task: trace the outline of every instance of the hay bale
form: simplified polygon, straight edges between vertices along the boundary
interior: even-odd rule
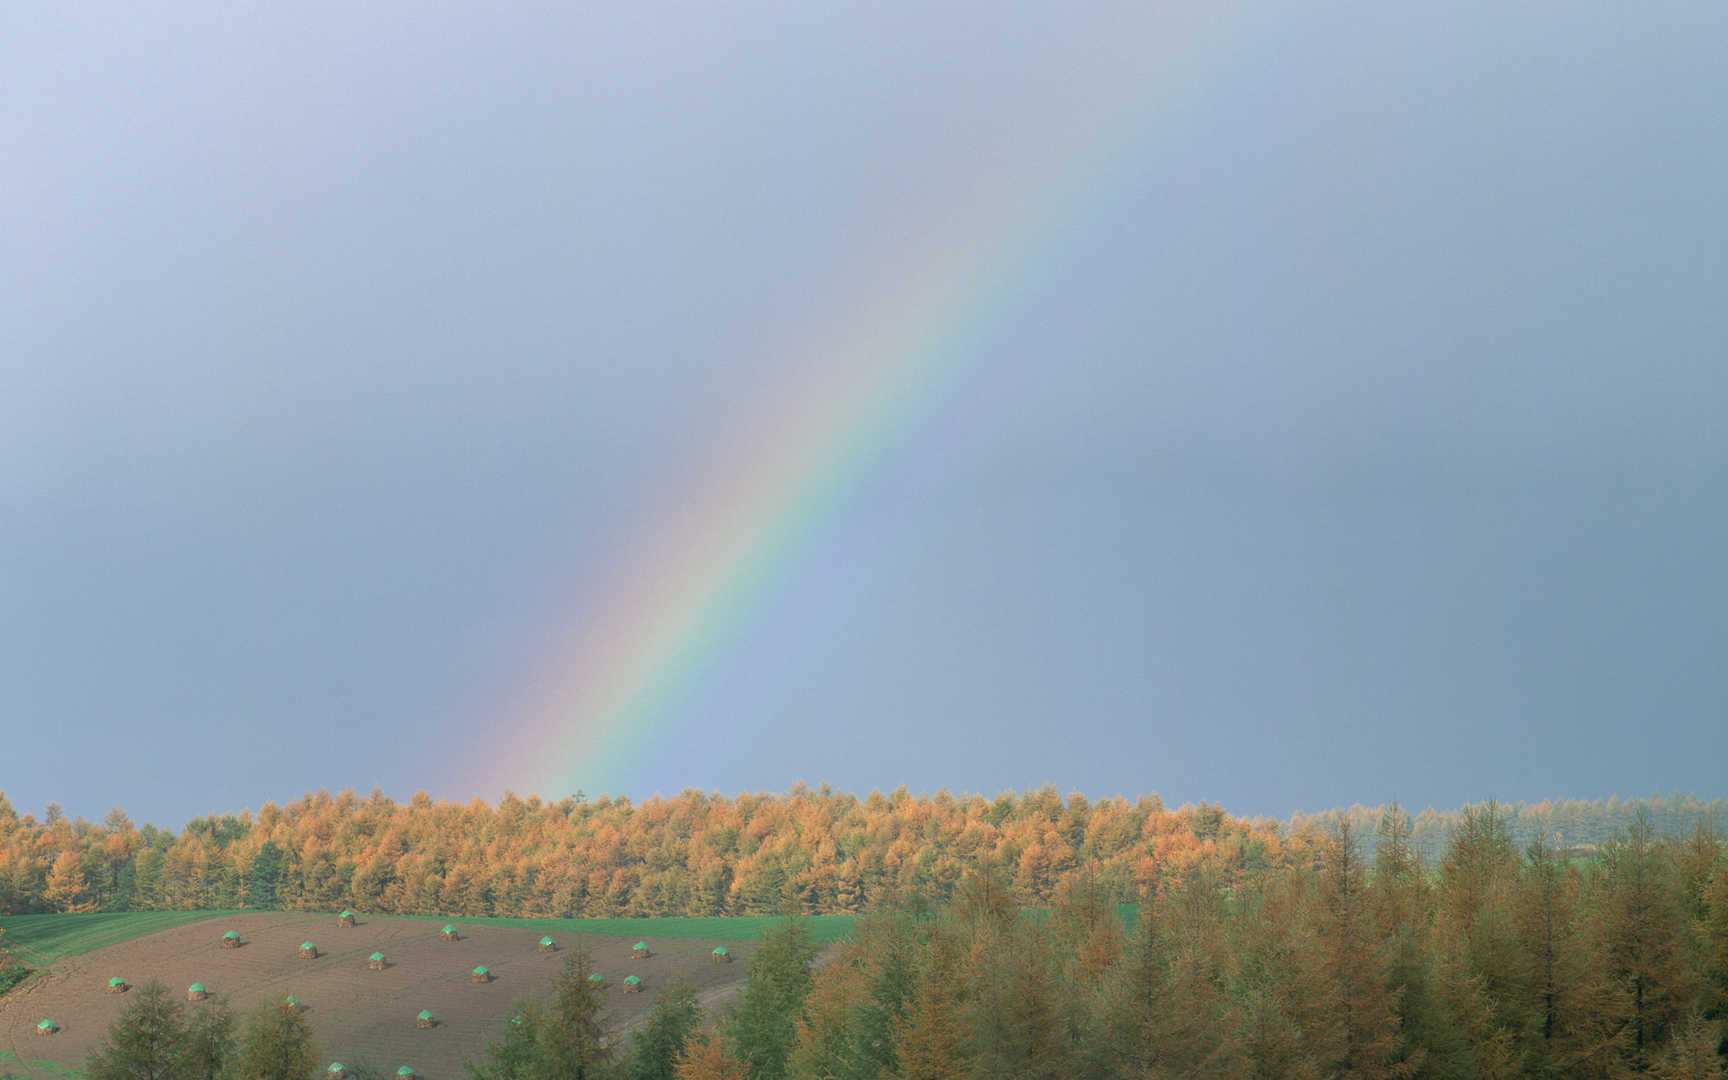
[[[459,935],[456,927],[447,924],[440,932],[440,940],[453,942],[459,940]]]
[[[396,1075],[399,1080],[412,1080],[416,1075],[413,1069],[403,1064],[397,1071]]]
[[[649,947],[644,941],[638,941],[632,948],[633,959],[639,961],[648,958],[651,954]]]
[[[299,1014],[303,1009],[302,1003],[294,996],[290,995],[283,1000],[281,1007],[284,1011],[293,1014]]]
[[[236,949],[241,947],[240,935],[235,931],[230,930],[223,935],[221,939],[221,947],[225,949]]]
[[[44,1019],[37,1024],[36,1034],[40,1036],[45,1035],[53,1035],[58,1033],[60,1029],[58,1024],[51,1020]]]
[[[107,993],[125,993],[130,987],[123,978],[115,977],[108,981],[106,989]]]
[[[595,971],[588,976],[588,982],[597,988],[604,988],[606,984],[606,980],[603,974]]]
[[[356,913],[350,910],[345,910],[338,915],[338,926],[342,928],[349,928],[356,926]]]
[[[553,939],[549,936],[545,936],[538,942],[537,951],[541,953],[552,953],[556,951],[557,947]]]
[[[643,987],[641,979],[637,976],[631,975],[624,980],[624,992],[629,993],[634,993],[641,992]]]
[[[381,971],[385,969],[386,963],[385,955],[380,952],[375,952],[369,958],[368,965],[370,970]]]
[[[732,957],[729,952],[723,945],[715,948],[711,955],[711,962],[716,964],[732,962]]]
[[[308,941],[303,943],[299,948],[299,956],[304,959],[316,959],[319,954],[317,947],[314,943]]]
[[[423,1010],[418,1015],[416,1019],[416,1027],[422,1029],[429,1029],[433,1027],[436,1022],[433,1014],[429,1011]]]
[[[186,997],[188,1001],[195,1002],[200,1002],[206,1000],[208,993],[205,987],[200,983],[193,983],[188,988]]]
[[[471,981],[477,983],[486,983],[491,981],[492,976],[488,969],[483,966],[476,966],[471,973]]]
[[[347,1073],[346,1067],[341,1062],[332,1062],[326,1069],[325,1074],[328,1080],[345,1080]]]

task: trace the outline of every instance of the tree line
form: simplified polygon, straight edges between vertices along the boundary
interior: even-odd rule
[[[1047,789],[993,799],[875,793],[866,798],[799,787],[784,795],[717,796],[693,791],[637,803],[625,798],[543,800],[506,795],[498,804],[435,802],[422,793],[402,804],[375,791],[369,798],[320,792],[289,804],[191,820],[178,834],[134,823],[118,809],[98,825],[51,811],[43,821],[17,814],[0,794],[0,913],[209,909],[336,910],[346,906],[381,915],[585,917],[775,914],[789,906],[806,913],[857,913],[902,895],[946,900],[965,870],[984,858],[1010,867],[1015,886],[1035,902],[1046,902],[1083,864],[1128,900],[1156,867],[1180,867],[1204,860],[1242,876],[1306,850],[1309,841],[1269,820],[1247,821],[1207,804],[1168,809],[1156,798],[1092,800]]]
[[[902,896],[946,903],[966,870],[986,861],[999,866],[1028,903],[1045,904],[1082,872],[1120,901],[1131,901],[1153,881],[1204,863],[1232,882],[1312,857],[1316,838],[1339,821],[1369,832],[1380,811],[1358,808],[1289,822],[1235,817],[1206,802],[1169,809],[1155,796],[1090,800],[1050,789],[986,798],[873,793],[866,798],[799,786],[787,794],[726,797],[692,791],[636,803],[626,798],[540,800],[507,795],[497,804],[435,802],[421,792],[402,804],[376,791],[369,797],[319,792],[282,806],[193,819],[178,833],[143,825],[116,809],[99,824],[67,818],[52,806],[42,820],[17,813],[0,792],[0,913],[209,909],[332,910],[347,906],[381,914],[584,917],[773,914],[790,907],[805,913],[860,913]],[[1589,849],[1643,812],[1662,835],[1678,835],[1723,806],[1682,796],[1669,800],[1515,805],[1502,811],[1519,845],[1540,834],[1571,853]],[[1412,844],[1432,863],[1461,815],[1427,810],[1412,819]]]
[[[1728,825],[1728,800],[1702,800],[1689,794],[1678,793],[1668,796],[1655,794],[1643,799],[1545,800],[1533,803],[1503,803],[1497,804],[1515,844],[1521,848],[1539,837],[1566,854],[1590,854],[1603,843],[1623,833],[1642,813],[1660,836],[1684,836],[1700,822]],[[1427,809],[1412,815],[1412,844],[1430,864],[1441,858],[1464,811]],[[1358,836],[1371,835],[1385,808],[1356,806],[1313,814],[1296,814],[1288,824],[1295,831],[1313,827],[1328,830],[1341,821],[1348,821]]]

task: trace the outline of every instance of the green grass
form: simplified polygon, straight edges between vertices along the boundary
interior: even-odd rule
[[[5,947],[28,966],[41,970],[62,957],[81,955],[100,948],[205,919],[234,914],[254,914],[258,912],[206,911],[170,911],[68,915],[35,915],[0,917]],[[413,917],[441,924],[530,929],[542,934],[578,934],[633,937],[690,938],[742,942],[758,940],[765,930],[781,920],[772,916],[738,917],[579,919],[502,918],[452,918],[442,917]],[[806,916],[803,920],[816,944],[828,944],[850,935],[857,917],[849,915]]]
[[[162,912],[106,913],[68,915],[53,914],[0,917],[0,942],[21,961],[31,967],[42,968],[63,957],[78,955],[145,935],[232,912],[212,911],[166,911]]]
[[[31,1069],[63,1078],[67,1080],[84,1080],[86,1075],[83,1070],[56,1062],[41,1060],[33,1060],[27,1063]],[[8,1051],[0,1051],[0,1065],[13,1064],[17,1065],[26,1064],[15,1054]],[[9,1072],[0,1072],[0,1080],[26,1080]]]

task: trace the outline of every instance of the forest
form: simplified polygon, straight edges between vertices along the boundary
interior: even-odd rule
[[[693,791],[635,803],[626,798],[540,800],[507,795],[497,804],[435,802],[422,792],[403,804],[381,794],[315,793],[285,805],[191,820],[178,834],[134,822],[117,808],[98,825],[49,808],[43,819],[18,814],[0,793],[0,914],[146,910],[357,910],[404,915],[593,917],[863,912],[901,902],[947,903],[965,872],[986,861],[998,867],[1025,903],[1048,906],[1064,886],[1082,876],[1116,903],[1132,903],[1159,880],[1177,878],[1202,864],[1234,888],[1260,871],[1312,863],[1321,839],[1344,824],[1358,837],[1371,836],[1382,811],[1360,807],[1285,822],[1235,817],[1206,802],[1169,809],[1157,797],[1090,799],[1049,788],[994,797],[871,793],[867,798],[799,785],[784,795],[721,796]],[[1642,814],[1658,835],[1683,836],[1697,823],[1724,820],[1728,804],[1680,796],[1643,800],[1517,804],[1496,809],[1518,848],[1539,837],[1567,856],[1588,855]],[[1464,812],[1424,810],[1412,818],[1412,846],[1429,865],[1438,859]]]
[[[1700,825],[1685,837],[1662,837],[1645,811],[1587,860],[1564,856],[1543,836],[1519,849],[1506,814],[1493,804],[1461,810],[1442,858],[1430,866],[1420,855],[1409,816],[1393,806],[1365,837],[1341,821],[1303,853],[1243,878],[1222,856],[1185,859],[1180,869],[1152,873],[1128,919],[1101,877],[1084,868],[1061,879],[1047,908],[1029,905],[1009,864],[986,856],[962,873],[949,904],[883,908],[859,921],[855,935],[823,956],[789,915],[751,958],[739,998],[705,1016],[687,990],[662,989],[644,1026],[622,1038],[605,1030],[602,1004],[573,960],[552,1001],[522,1000],[484,1059],[466,1068],[476,1080],[1009,1080],[1201,1078],[1319,1080],[1548,1078],[1694,1080],[1723,1077],[1723,1022],[1728,1013],[1728,860],[1719,834]]]

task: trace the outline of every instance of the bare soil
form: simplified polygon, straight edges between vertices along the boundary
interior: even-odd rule
[[[67,1067],[80,1069],[131,995],[106,993],[107,980],[118,974],[135,988],[154,978],[182,999],[187,985],[199,981],[241,1013],[292,994],[303,1002],[323,1059],[394,1076],[399,1065],[408,1064],[425,1080],[454,1080],[464,1060],[483,1056],[488,1042],[500,1039],[517,1000],[531,993],[545,1000],[573,945],[585,945],[608,982],[604,992],[610,1025],[618,1034],[638,1026],[651,1008],[657,991],[682,975],[707,1007],[727,999],[741,982],[753,945],[724,942],[737,959],[729,965],[710,962],[714,941],[647,937],[653,955],[639,962],[631,956],[636,937],[557,935],[559,952],[538,953],[539,930],[458,925],[460,941],[439,941],[441,922],[362,916],[355,927],[342,928],[328,915],[259,914],[215,917],[59,961],[50,971],[0,1000],[0,1076],[59,1077]],[[231,928],[240,932],[245,946],[234,951],[220,948],[220,935]],[[316,960],[300,959],[297,948],[305,939],[316,942],[321,953]],[[632,973],[643,978],[644,993],[624,994],[623,979]],[[36,1036],[36,1024],[50,1018],[63,1028],[54,1036]],[[438,1023],[428,1031],[415,1028],[418,1012],[430,1009]],[[367,969],[371,952],[383,951],[389,964],[382,972]],[[483,984],[470,981],[476,965],[489,967],[494,980]],[[50,1062],[62,1068],[32,1067],[33,1062]]]

